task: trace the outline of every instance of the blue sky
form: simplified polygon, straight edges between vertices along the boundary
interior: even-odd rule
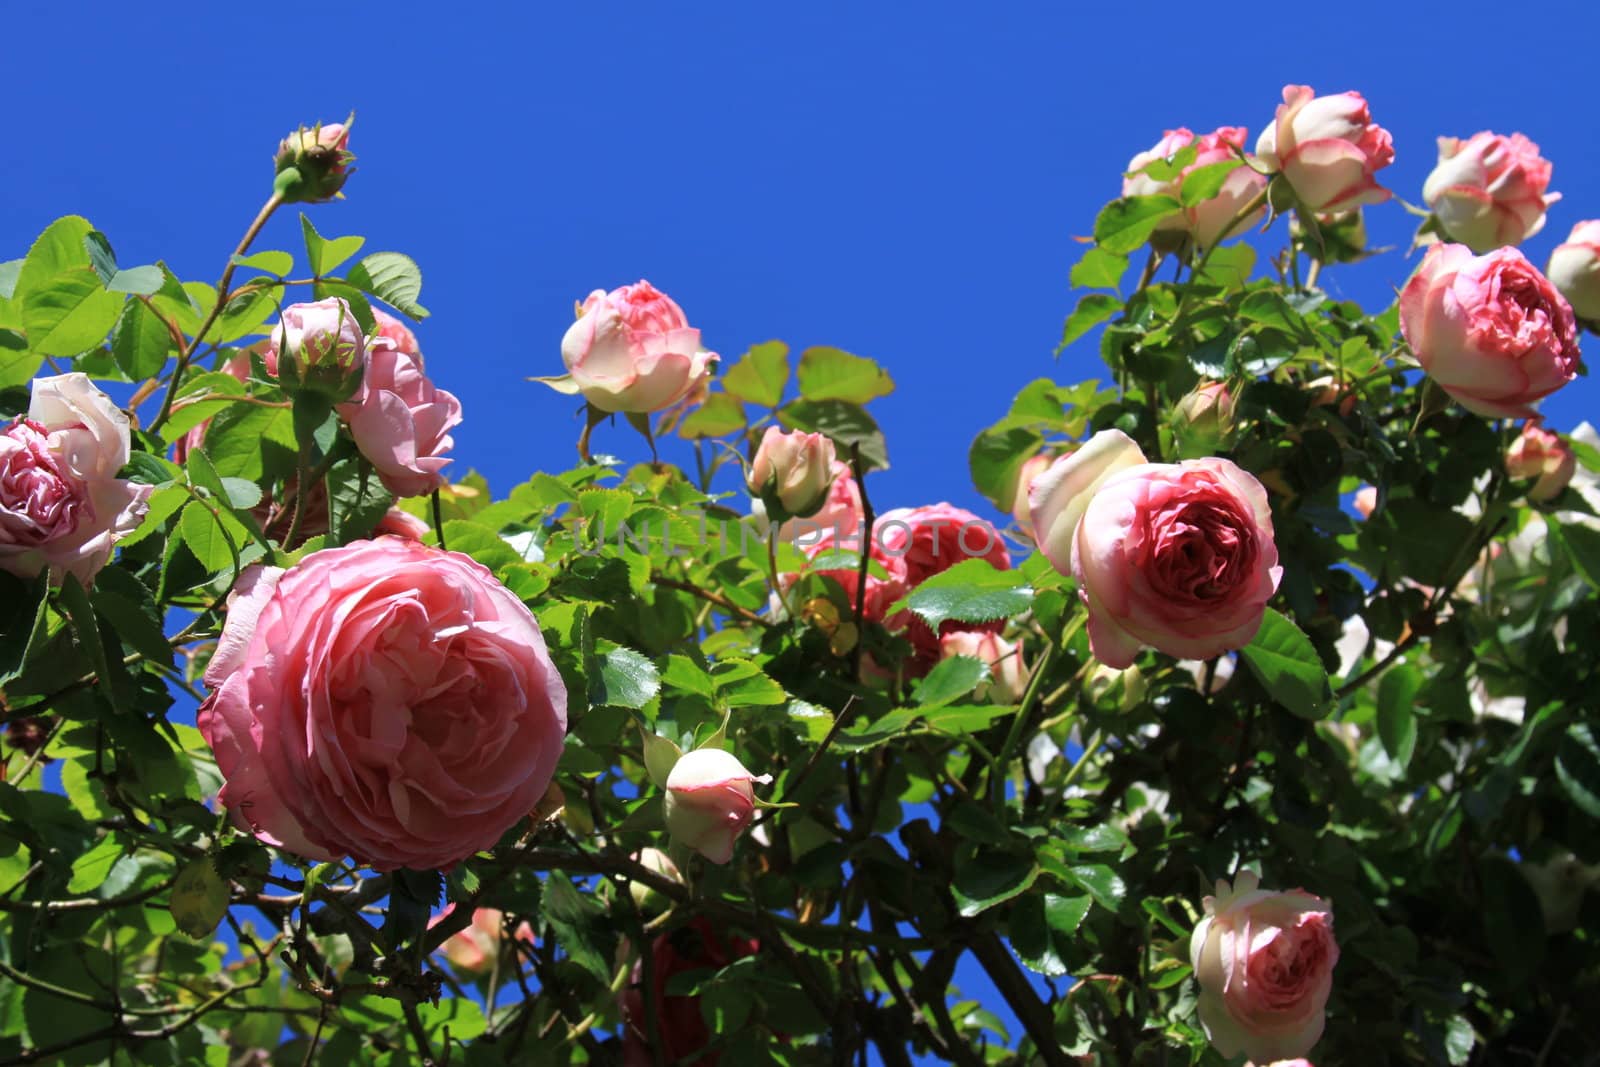
[[[888,432],[893,468],[871,483],[879,508],[946,500],[983,510],[966,470],[967,445],[1029,379],[1105,376],[1092,344],[1051,358],[1072,295],[1066,277],[1099,206],[1117,193],[1122,166],[1170,126],[1248,125],[1252,144],[1288,82],[1363,92],[1397,144],[1397,161],[1380,178],[1415,203],[1441,134],[1523,131],[1542,146],[1564,198],[1526,252],[1540,265],[1576,220],[1600,216],[1600,142],[1583,46],[1600,37],[1600,4],[1555,0],[1524,10],[1462,0],[1441,14],[1394,2],[1218,7],[1166,1],[1140,4],[848,4],[198,5],[68,7],[17,3],[5,7],[13,123],[0,179],[0,260],[16,257],[53,217],[80,212],[111,237],[124,266],[165,258],[183,278],[211,281],[270,187],[272,149],[296,124],[359,114],[351,148],[361,157],[346,202],[309,208],[323,234],[365,234],[369,249],[405,250],[421,263],[432,318],[418,330],[432,375],[464,401],[455,472],[478,467],[501,494],[534,471],[569,467],[579,426],[572,403],[523,378],[561,372],[558,345],[578,297],[646,277],[679,300],[710,346],[730,358],[766,339],[837,346],[882,360],[900,387],[872,407]],[[1327,288],[1380,310],[1416,263],[1398,253],[1323,274]],[[1566,430],[1591,413],[1599,386],[1584,378],[1544,405],[1552,426]],[[1394,204],[1368,210],[1370,242],[1406,247],[1416,220]],[[256,248],[301,249],[293,211],[276,218]],[[596,448],[642,459],[642,444],[623,427],[598,431]]]

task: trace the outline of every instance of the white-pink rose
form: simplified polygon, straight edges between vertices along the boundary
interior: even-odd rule
[[[212,690],[196,722],[214,752],[225,783],[218,797],[238,825],[274,845],[313,860],[350,856],[379,870],[444,868],[494,844],[544,797],[565,742],[567,694],[536,622],[521,601],[471,558],[391,536],[310,553],[288,570],[255,567],[242,574],[229,603],[226,624],[204,679]]]
[[[787,432],[769,425],[754,456],[747,478],[748,491],[762,500],[768,515],[777,520],[793,517],[808,517],[816,515],[828,501],[837,462],[833,442],[822,433]]]
[[[808,552],[825,534],[840,542],[854,538],[862,523],[863,513],[860,491],[849,465],[836,459],[830,466],[830,487],[821,508],[808,518],[787,520],[780,528],[780,538]],[[757,499],[753,507],[759,514],[765,514],[765,506]]]
[[[1366,100],[1356,91],[1317,97],[1309,86],[1287,85],[1274,122],[1262,131],[1256,146],[1256,153],[1265,164],[1285,177],[1303,206],[1312,211],[1340,211],[1388,200],[1393,194],[1376,183],[1375,172],[1393,162],[1394,154],[1390,132],[1373,122]]]
[[[770,783],[771,775],[754,775],[732,754],[720,748],[705,748],[684,753],[674,765],[667,778],[664,806],[666,826],[673,839],[699,852],[713,863],[726,864],[732,857],[735,843],[754,818],[754,798],[752,782]]]
[[[1026,690],[1028,679],[1028,670],[1022,659],[1020,645],[989,631],[960,630],[941,634],[940,641],[941,658],[964,656],[976,659],[989,668],[990,678],[975,690],[977,700],[990,699],[999,704],[1015,704],[1020,702]]]
[[[1147,462],[1146,457],[1133,440],[1120,430],[1102,430],[1076,450],[1054,460],[1046,470],[1032,479],[1028,494],[1032,531],[1039,549],[1062,574],[1070,573],[1073,548],[1078,523],[1098,487],[1116,474]]]
[[[1533,421],[1528,421],[1508,450],[1506,458],[1506,470],[1513,479],[1535,481],[1527,493],[1528,499],[1535,502],[1547,501],[1560,494],[1572,480],[1577,468],[1576,455],[1570,446],[1560,435],[1544,429]]]
[[[1581,221],[1574,226],[1566,241],[1555,249],[1549,261],[1547,271],[1550,280],[1565,297],[1576,314],[1590,323],[1600,322],[1600,219]]]
[[[52,584],[60,584],[69,573],[86,587],[109,560],[116,541],[132,532],[143,518],[152,488],[116,477],[130,457],[129,418],[81,372],[34,379],[28,413],[0,433],[0,568],[27,579],[48,569]]]
[[[1533,404],[1575,378],[1579,364],[1578,332],[1572,309],[1553,285],[1517,249],[1505,248],[1477,257],[1463,244],[1442,244],[1433,246],[1399,296],[1400,329],[1422,367],[1439,386],[1470,411],[1489,417],[1534,417]]]
[[[1160,143],[1130,159],[1123,185],[1123,195],[1166,195],[1181,200],[1184,180],[1200,168],[1241,158],[1248,132],[1244,127],[1222,127],[1201,136],[1181,127],[1166,132]],[[1157,226],[1158,231],[1186,231],[1202,249],[1246,231],[1264,215],[1265,205],[1233,225],[1238,213],[1266,187],[1266,177],[1242,162],[1227,175],[1217,193],[1182,209],[1181,213],[1164,220]],[[1158,179],[1141,171],[1152,163],[1170,158],[1191,145],[1196,149],[1196,158],[1172,178]]]
[[[437,387],[425,373],[421,353],[407,352],[393,340],[381,334],[371,340],[360,385],[349,400],[336,406],[339,414],[345,420],[360,452],[373,464],[383,485],[398,497],[423,496],[446,484],[442,470],[451,460],[442,454],[454,447],[449,431],[463,420],[461,405],[453,394]]]
[[[1423,198],[1450,239],[1481,253],[1506,245],[1514,245],[1538,233],[1544,225],[1547,207],[1561,196],[1547,191],[1553,166],[1539,155],[1539,146],[1518,132],[1508,136],[1482,131],[1465,140],[1452,137],[1438,138],[1439,161],[1424,183]]]
[[[1339,958],[1330,903],[1301,890],[1274,892],[1259,888],[1259,877],[1243,870],[1230,886],[1224,879],[1216,882],[1216,895],[1204,897],[1205,915],[1191,937],[1191,961],[1200,990],[1199,1006],[1200,1020],[1213,1047],[1226,1058],[1242,1053],[1255,1063],[1267,1063],[1307,1054],[1321,1037],[1334,967]]]
[[[1031,505],[1030,498],[1032,486],[1036,479],[1048,469],[1056,458],[1047,453],[1040,453],[1030,457],[1022,463],[1018,470],[1010,510],[1020,529],[1025,533],[1032,534]]]
[[[1353,505],[1360,516],[1364,519],[1369,519],[1377,507],[1378,497],[1376,486],[1364,486],[1355,492],[1353,496]]]
[[[1129,667],[1144,645],[1179,658],[1205,659],[1246,646],[1253,638],[1281,578],[1267,494],[1257,479],[1225,459],[1208,458],[1172,464],[1148,464],[1132,467],[1107,479],[1095,489],[1071,542],[1071,567],[1088,613],[1087,628],[1094,657],[1111,667]]]
[[[715,354],[702,348],[700,331],[690,326],[680,306],[645,280],[610,291],[594,290],[581,305],[580,316],[566,332],[561,345],[562,357],[573,383],[591,405],[605,412],[651,413],[665,409],[681,399],[708,376]]]
[[[474,910],[469,925],[453,934],[443,942],[440,948],[456,972],[472,977],[488,974],[493,970],[498,957],[507,947],[504,943],[505,914],[494,908],[479,908]],[[513,931],[514,939],[532,945],[535,938],[530,924],[523,920]],[[430,929],[447,919],[456,910],[453,902],[427,923]]]

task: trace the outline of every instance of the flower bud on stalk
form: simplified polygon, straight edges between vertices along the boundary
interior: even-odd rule
[[[275,191],[283,202],[323,202],[341,197],[340,189],[353,171],[354,154],[348,150],[349,133],[354,117],[353,111],[345,122],[297,129],[282,140],[275,156]]]
[[[278,356],[279,380],[287,394],[313,393],[335,403],[348,399],[360,386],[366,347],[365,338],[349,304],[340,298],[331,297],[317,302],[292,305],[284,310],[273,336]]]
[[[1576,455],[1562,437],[1530,421],[1525,424],[1520,435],[1507,450],[1506,463],[1507,473],[1516,480],[1535,480],[1527,492],[1527,498],[1534,502],[1548,501],[1561,493],[1571,481],[1577,466]]]
[[[1234,397],[1223,382],[1209,381],[1201,383],[1176,404],[1174,426],[1181,458],[1198,458],[1211,455],[1226,447],[1233,430]]]
[[[751,782],[770,783],[771,775],[752,775],[733,754],[716,747],[686,752],[674,765],[666,781],[665,818],[667,829],[674,839],[699,852],[713,863],[726,864],[732,857],[735,842],[753,820],[755,804]]]
[[[785,432],[776,427],[768,427],[757,450],[747,477],[747,485],[751,493],[760,498],[769,518],[779,523],[791,518],[806,518],[817,514],[827,501],[834,479],[835,450],[832,441],[821,433]]]

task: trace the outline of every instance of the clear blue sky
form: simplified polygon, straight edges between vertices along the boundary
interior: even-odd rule
[[[575,298],[645,276],[680,301],[711,347],[732,358],[757,341],[834,345],[882,360],[900,388],[873,408],[888,431],[893,469],[873,482],[880,508],[942,500],[980,507],[966,470],[967,445],[1028,379],[1104,376],[1092,344],[1051,359],[1071,302],[1066,273],[1127,160],[1173,126],[1248,125],[1252,144],[1288,81],[1364,93],[1398,149],[1382,181],[1415,203],[1442,134],[1521,130],[1542,145],[1564,199],[1526,250],[1538,265],[1578,219],[1600,216],[1600,144],[1589,52],[1600,35],[1600,6],[1589,0],[1548,0],[1540,5],[1370,3],[1212,7],[1164,0],[1139,4],[430,4],[5,6],[12,121],[0,183],[0,260],[16,257],[51,218],[80,212],[110,236],[124,266],[165,257],[183,278],[211,281],[269,188],[274,145],[295,124],[359,114],[351,146],[360,159],[345,202],[308,209],[324,235],[358,233],[419,260],[433,317],[418,330],[433,376],[465,404],[454,471],[479,468],[501,494],[536,469],[562,470],[574,460],[575,406],[523,377],[561,372],[558,349]],[[1329,289],[1380,308],[1415,264],[1398,254],[1323,274]],[[1599,386],[1585,378],[1545,405],[1552,426],[1564,430],[1591,414]],[[1367,210],[1371,243],[1407,245],[1415,220],[1394,204]],[[293,211],[274,221],[257,248],[301,249]],[[639,458],[642,446],[623,428],[598,430],[597,448]]]

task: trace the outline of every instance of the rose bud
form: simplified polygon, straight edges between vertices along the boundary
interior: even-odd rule
[[[1339,211],[1388,200],[1393,194],[1377,184],[1373,174],[1393,161],[1394,153],[1390,133],[1373,122],[1367,103],[1359,93],[1351,92],[1317,97],[1309,86],[1287,85],[1274,122],[1262,131],[1255,149],[1262,162],[1285,178],[1301,205],[1312,212]]]
[[[663,912],[672,906],[672,900],[657,889],[639,881],[631,881],[629,885],[630,894],[636,907],[647,917]],[[683,883],[681,872],[665,851],[647,846],[632,857],[642,866],[654,873],[679,884]]]
[[[471,977],[486,975],[492,971],[501,953],[511,954],[511,946],[503,944],[504,914],[497,908],[479,908],[474,910],[470,924],[446,939],[440,947],[449,962],[458,973]],[[514,939],[534,944],[534,933],[529,923],[523,920],[516,928],[513,935]],[[429,920],[428,928],[432,929],[454,912],[456,905],[452,902],[441,912]]]
[[[1353,506],[1363,519],[1369,519],[1377,507],[1378,497],[1376,486],[1364,486],[1356,491],[1353,497]]]
[[[437,387],[425,372],[421,352],[409,352],[383,334],[372,337],[357,390],[336,409],[348,425],[359,451],[375,468],[384,487],[398,497],[423,496],[446,485],[442,470],[452,461],[443,454],[454,448],[450,431],[463,420],[460,402],[452,393]]]
[[[1045,472],[1034,478],[1030,491],[1030,513],[1034,537],[1041,551],[1062,574],[1070,573],[1073,542],[1077,526],[1095,491],[1108,479],[1125,470],[1146,463],[1146,458],[1135,442],[1120,430],[1102,430],[1075,451],[1056,459]]]
[[[691,1064],[695,1067],[718,1067],[721,1060],[720,1050],[695,1055],[712,1043],[713,1035],[702,1014],[700,997],[666,992],[676,976],[693,971],[716,971],[759,951],[759,942],[734,936],[698,915],[683,926],[655,937],[649,944],[651,986],[645,987],[643,961],[636,962],[619,1002],[623,1026],[623,1067],[653,1067],[655,1063]]]
[[[1526,495],[1531,502],[1543,502],[1554,498],[1568,485],[1576,471],[1577,462],[1575,453],[1562,437],[1530,421],[1525,423],[1519,436],[1508,449],[1506,463],[1507,473],[1516,480],[1535,480]]]
[[[1542,230],[1548,205],[1559,199],[1559,194],[1546,192],[1553,165],[1539,155],[1539,147],[1520,133],[1505,136],[1483,131],[1466,140],[1450,137],[1438,138],[1439,161],[1424,183],[1423,196],[1447,236],[1479,253],[1518,243]]]
[[[1354,409],[1358,399],[1358,393],[1353,389],[1343,384],[1333,376],[1322,376],[1307,383],[1305,388],[1312,395],[1311,402],[1312,407],[1334,407],[1341,417],[1348,417]]]
[[[774,426],[767,428],[754,457],[747,478],[748,491],[760,498],[769,517],[778,522],[791,518],[804,518],[816,515],[828,501],[834,477],[835,449],[831,440],[821,433],[785,432]]]
[[[665,409],[680,400],[708,376],[716,355],[702,348],[700,330],[690,327],[681,307],[645,280],[610,291],[594,290],[580,306],[579,317],[566,332],[560,349],[572,383],[593,408],[606,412],[651,413]]]
[[[1600,323],[1600,219],[1578,222],[1565,241],[1554,250],[1548,264],[1548,276],[1579,317],[1590,323]]]
[[[1129,468],[1098,485],[1071,540],[1071,567],[1088,614],[1087,627],[1093,655],[1108,667],[1127,668],[1143,645],[1179,658],[1205,659],[1246,646],[1254,637],[1281,576],[1267,495],[1259,481],[1226,459],[1210,458],[1173,464],[1148,464]]]
[[[1179,400],[1174,409],[1174,428],[1182,458],[1196,458],[1213,454],[1220,447],[1224,447],[1233,430],[1234,397],[1223,382],[1200,382],[1190,393]]]
[[[1331,990],[1332,971],[1339,958],[1330,904],[1301,890],[1275,892],[1259,889],[1259,877],[1243,870],[1230,887],[1224,879],[1216,882],[1216,896],[1204,897],[1205,916],[1191,938],[1191,963],[1200,988],[1199,1015],[1210,1043],[1224,1058],[1243,1054],[1258,1064],[1307,1054],[1323,1034],[1325,1006]]]
[[[1026,691],[1029,673],[1022,659],[1020,645],[1006,640],[995,633],[986,631],[960,630],[943,634],[940,638],[941,658],[946,659],[956,656],[975,658],[989,668],[990,680],[980,684],[973,694],[977,700],[990,700],[998,704],[1018,704]]]
[[[751,782],[771,783],[771,775],[752,775],[733,754],[719,748],[705,748],[684,753],[673,766],[666,783],[665,810],[666,827],[673,838],[717,864],[725,864],[732,858],[735,842],[754,818],[754,799]]]
[[[82,373],[70,373],[33,380],[29,411],[0,433],[0,569],[26,579],[48,570],[50,584],[59,585],[69,573],[87,587],[109,560],[116,542],[134,531],[143,519],[153,488],[116,477],[131,455],[129,418]]]
[[[1018,470],[1012,495],[1011,512],[1020,529],[1031,536],[1032,532],[1030,494],[1033,483],[1054,461],[1054,457],[1046,453],[1040,453],[1025,460]]]
[[[1577,327],[1571,307],[1550,282],[1516,249],[1504,248],[1476,258],[1464,244],[1442,244],[1432,247],[1398,298],[1402,333],[1425,372],[1454,399],[1470,411],[1486,417],[1534,417],[1533,403],[1556,391],[1576,376],[1580,362]]]
[[[782,524],[779,531],[779,538],[806,551],[826,532],[838,539],[853,538],[861,524],[863,513],[859,487],[849,466],[835,459],[830,466],[830,486],[823,504],[815,514],[803,519],[792,518]],[[752,512],[762,520],[765,529],[766,509],[764,504],[758,496],[752,502]]]
[[[354,119],[353,113],[345,123],[319,124],[310,129],[300,128],[282,140],[275,156],[276,179],[274,188],[283,202],[323,202],[339,197],[341,188],[353,171],[354,154],[348,150],[350,127]]]
[[[294,304],[284,309],[272,337],[276,352],[279,378],[286,392],[310,391],[336,401],[343,400],[359,387],[367,343],[348,303],[340,297],[330,297],[313,303]]]
[[[277,847],[315,861],[348,856],[378,870],[445,868],[494,845],[541,801],[553,776],[565,739],[567,694],[535,618],[521,601],[472,558],[391,536],[309,553],[288,569],[253,567],[242,572],[230,598],[223,632],[204,675],[211,692],[198,711],[197,726],[214,753],[224,784],[218,798],[238,827]]]

